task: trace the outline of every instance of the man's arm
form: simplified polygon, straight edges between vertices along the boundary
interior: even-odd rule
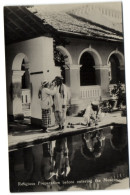
[[[55,86],[53,90],[46,88],[45,87],[45,91],[48,95],[52,95],[52,96],[56,94],[56,92],[57,88]]]

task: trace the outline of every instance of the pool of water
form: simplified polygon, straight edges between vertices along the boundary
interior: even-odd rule
[[[24,149],[18,151],[10,152],[9,158],[10,174],[10,190],[13,192],[22,192],[45,191],[56,191],[83,190],[97,190],[106,189],[113,186],[113,189],[116,184],[120,184],[117,188],[122,188],[121,184],[125,179],[125,187],[129,188],[129,180],[128,153],[127,128],[125,125],[121,126],[112,126],[102,129],[98,129],[94,131],[66,137],[61,138],[43,143],[43,144]]]

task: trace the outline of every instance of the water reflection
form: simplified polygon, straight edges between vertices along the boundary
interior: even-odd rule
[[[58,177],[67,177],[70,171],[69,157],[68,155],[69,151],[67,142],[67,138],[61,138],[63,139],[56,140],[56,144],[54,156],[55,162],[54,172],[57,176]]]
[[[87,190],[104,189],[114,184],[119,183],[123,179],[128,177],[128,154],[127,137],[127,133],[126,126],[118,126],[116,127],[112,128],[99,129],[95,131],[67,137],[61,138],[56,139],[58,140],[49,141],[41,145],[37,145],[33,147],[10,153],[10,176],[11,190],[12,192],[23,191],[44,191],[75,190],[79,190],[83,189]],[[29,183],[29,186],[25,185]]]
[[[57,139],[59,140],[49,142],[45,144],[43,144],[43,151],[42,168],[42,174],[45,180],[48,180],[51,179],[54,175],[56,179],[61,179],[67,177],[70,171],[69,158],[68,154],[69,152],[67,142],[67,138],[63,138],[61,139]]]
[[[98,158],[102,155],[103,149],[105,145],[105,137],[103,132],[103,128],[102,130],[98,130],[94,132],[86,133],[85,132],[82,136],[83,142],[83,144],[81,148],[81,152],[84,157],[88,159],[91,159]]]
[[[122,131],[122,127],[118,126],[114,128],[112,128],[111,133],[112,135],[110,141],[111,145],[113,148],[113,149],[121,151],[124,149],[127,144],[127,131]]]
[[[43,153],[42,164],[41,168],[42,176],[43,179],[48,180],[52,178],[53,174],[53,173],[55,162],[53,158],[54,154],[54,144],[55,140],[54,142],[50,142],[43,144]]]

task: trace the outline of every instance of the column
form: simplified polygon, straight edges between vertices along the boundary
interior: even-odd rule
[[[22,119],[24,118],[22,108],[22,96],[21,81],[22,77],[25,71],[13,71],[12,80],[12,94],[13,110],[13,114],[12,112],[14,119]]]
[[[80,97],[80,69],[81,65],[73,65],[75,64],[67,66],[65,68],[66,84],[69,88],[70,86],[71,97],[72,113],[76,113],[78,109],[81,102]]]
[[[104,99],[108,97],[109,95],[109,73],[108,75],[109,66],[107,65],[103,65],[105,66],[95,66],[96,80],[97,85],[100,85],[101,87],[101,99]]]

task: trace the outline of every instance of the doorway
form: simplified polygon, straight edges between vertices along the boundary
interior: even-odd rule
[[[110,69],[110,74],[109,72],[110,76],[110,84],[117,84],[120,80],[120,71],[119,67],[120,65],[118,57],[114,54],[113,53],[110,57],[109,61]]]
[[[24,119],[26,118],[30,118],[31,116],[31,90],[30,79],[29,68],[28,63],[25,63],[27,62],[23,59],[21,67],[21,70],[25,72],[24,73],[22,77],[21,85],[22,91],[22,109],[24,117]]]
[[[94,65],[95,67],[95,62],[93,56],[88,52],[84,52],[81,57],[80,59],[80,63],[82,66],[80,69],[80,84],[81,86],[96,85],[96,77],[95,70]]]

